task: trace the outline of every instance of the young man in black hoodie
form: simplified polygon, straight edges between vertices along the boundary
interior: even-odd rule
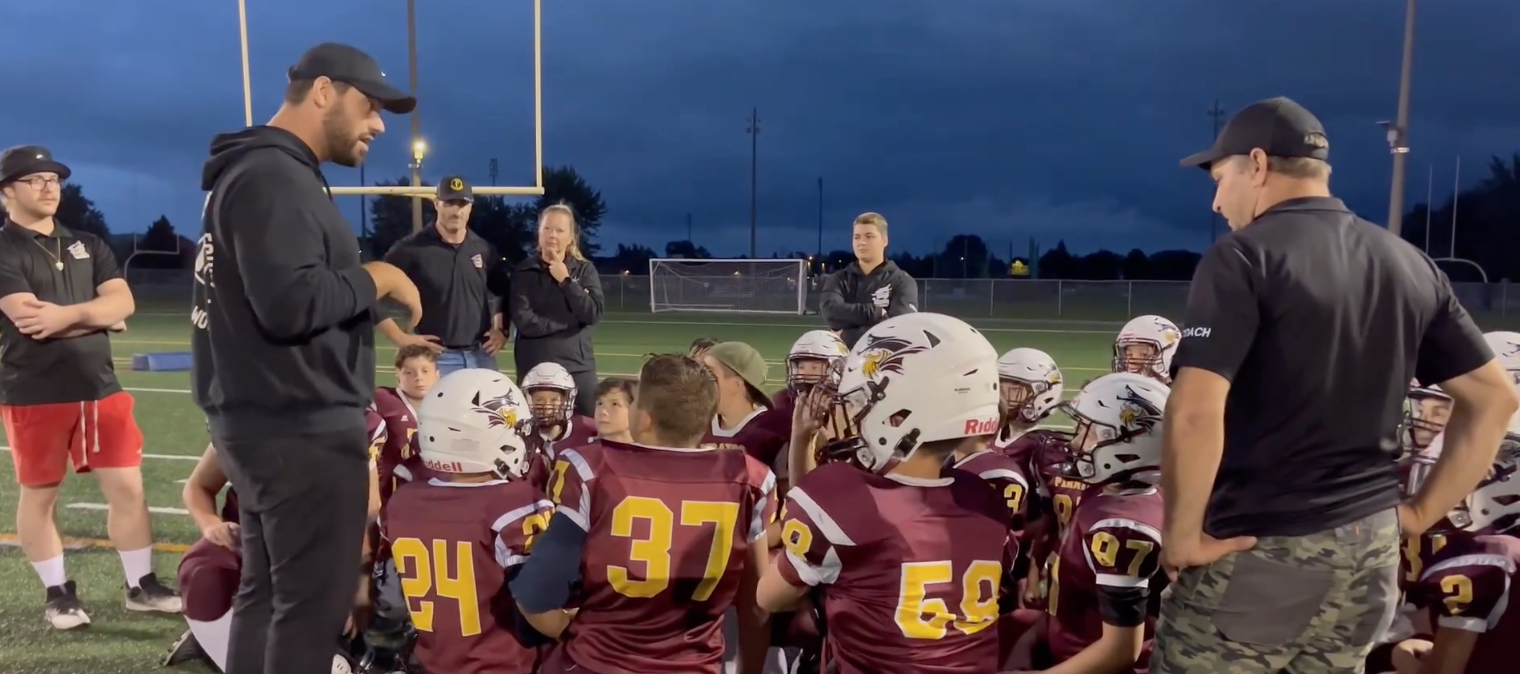
[[[838,333],[849,348],[871,327],[889,317],[917,311],[918,296],[916,280],[884,256],[888,242],[888,222],[878,213],[868,212],[857,217],[853,223],[852,246],[858,262],[823,277],[820,291],[820,310],[830,329]]]
[[[234,608],[227,674],[263,674],[329,671],[335,644],[356,593],[368,493],[368,439],[364,414],[376,387],[372,306],[387,296],[409,307],[413,326],[421,316],[417,289],[397,267],[381,262],[360,265],[357,237],[327,193],[321,163],[357,166],[384,127],[379,112],[409,113],[416,100],[388,85],[377,63],[364,52],[344,45],[324,44],[309,50],[290,71],[283,105],[269,124],[215,137],[201,186],[209,191],[194,272],[193,394],[205,414],[219,458],[240,498],[243,581]]]

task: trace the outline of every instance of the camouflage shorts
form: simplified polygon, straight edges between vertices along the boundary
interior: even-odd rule
[[[1330,530],[1299,537],[1261,537],[1253,550],[1228,556],[1211,566],[1184,570],[1163,595],[1150,669],[1151,674],[1256,674],[1361,673],[1368,653],[1391,623],[1397,608],[1400,533],[1396,514],[1391,509]]]

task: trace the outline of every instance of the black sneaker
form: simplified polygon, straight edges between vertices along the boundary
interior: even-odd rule
[[[182,612],[182,601],[177,592],[161,584],[155,574],[150,573],[139,579],[138,586],[128,588],[125,600],[125,608],[130,611],[178,614]]]
[[[45,618],[54,629],[69,630],[89,625],[91,622],[76,594],[76,583],[71,580],[62,585],[46,588]]]
[[[186,630],[171,646],[162,661],[162,666],[171,667],[194,661],[200,661],[206,657],[191,630]]]

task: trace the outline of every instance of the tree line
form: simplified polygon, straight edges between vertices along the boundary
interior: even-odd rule
[[[1508,158],[1491,157],[1484,177],[1436,205],[1417,203],[1405,216],[1402,237],[1437,259],[1457,258],[1478,264],[1491,281],[1520,278],[1520,199],[1520,152]],[[939,250],[920,255],[911,251],[893,251],[891,260],[918,278],[1032,278],[1090,280],[1189,280],[1201,255],[1188,250],[1167,250],[1149,253],[1136,249],[1123,254],[1105,249],[1082,255],[1071,254],[1063,240],[1044,251],[1033,240],[1024,255],[997,255],[978,234],[956,234]],[[469,225],[512,263],[526,258],[534,246],[537,215],[547,205],[564,202],[575,210],[582,231],[581,248],[604,273],[647,273],[649,259],[660,257],[711,259],[714,252],[689,240],[670,240],[658,249],[644,244],[620,244],[603,255],[595,240],[608,209],[602,195],[570,166],[544,168],[545,195],[530,199],[477,196]],[[111,243],[121,260],[136,251],[178,252],[174,255],[139,256],[134,268],[186,268],[193,263],[194,245],[162,215],[142,233],[113,236],[104,214],[76,182],[64,185],[58,219],[69,227],[101,236]],[[413,230],[409,197],[368,197],[361,241],[367,255],[377,258]],[[770,256],[774,258],[810,258],[813,271],[834,270],[854,260],[850,250],[810,251],[795,250]],[[1441,263],[1454,281],[1478,281],[1481,277],[1470,265]],[[432,202],[424,199],[424,222],[433,221]],[[408,185],[405,177],[379,185]]]

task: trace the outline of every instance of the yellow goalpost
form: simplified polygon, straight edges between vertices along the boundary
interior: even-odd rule
[[[472,188],[476,195],[541,196],[544,192],[543,180],[542,63],[541,0],[533,0],[533,85],[534,107],[534,185],[513,187],[479,186]],[[245,122],[249,126],[253,125],[249,47],[246,6],[247,0],[238,0],[239,27],[240,31]],[[331,195],[375,195],[431,198],[435,192],[434,187],[390,186],[334,186],[330,188]],[[410,146],[415,148],[421,143],[421,139],[414,137]]]

